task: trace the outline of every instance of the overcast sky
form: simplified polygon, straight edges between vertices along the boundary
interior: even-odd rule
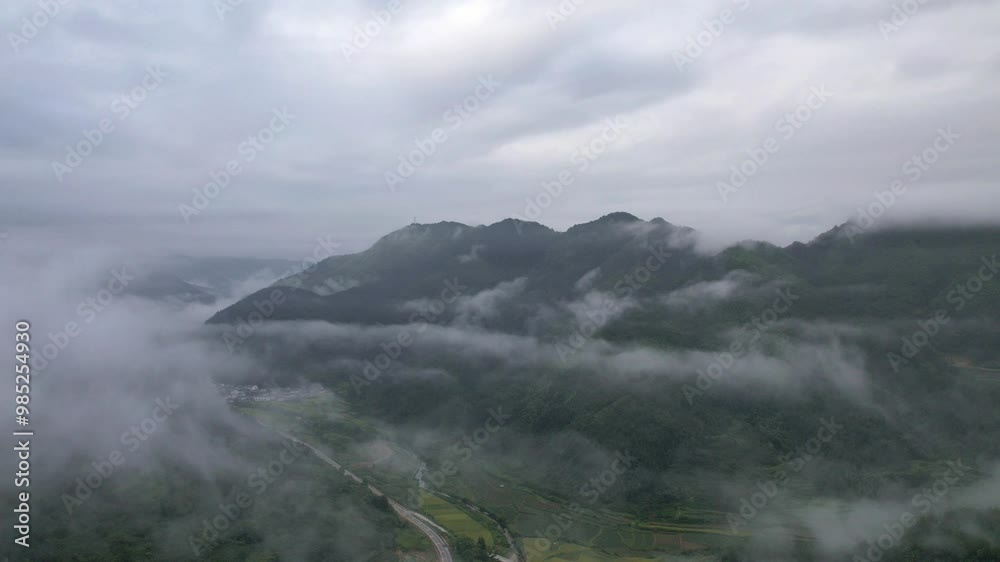
[[[0,48],[0,190],[0,228],[11,245],[27,239],[55,244],[91,243],[168,252],[291,257],[311,252],[317,237],[331,237],[352,252],[410,221],[488,224],[509,217],[532,218],[559,230],[616,210],[691,226],[715,240],[764,239],[783,244],[810,238],[850,218],[899,178],[905,188],[880,221],[926,218],[988,220],[1000,215],[996,172],[1000,127],[1000,2],[991,0],[907,2],[878,0],[676,0],[666,1],[548,0],[428,0],[405,4],[380,25],[371,13],[391,6],[383,1],[243,0],[177,0],[163,2],[68,0],[50,17],[35,2],[18,0],[0,6],[5,43]],[[772,148],[767,161],[737,189],[720,195],[719,184],[764,145]],[[241,166],[226,188],[197,210],[194,195],[232,160]],[[409,176],[390,186],[385,172],[399,173],[400,158],[417,150],[417,140],[430,152]],[[86,144],[103,123],[110,130],[77,162],[66,149]],[[542,186],[562,175],[573,181],[551,200]],[[264,131],[253,158],[244,140],[270,125],[281,131]],[[925,152],[933,161],[917,173],[905,162]],[[476,109],[463,114],[447,110],[463,102]],[[577,150],[603,137],[593,144],[592,161]],[[525,200],[544,204],[536,218]],[[784,116],[800,111],[794,129]]]

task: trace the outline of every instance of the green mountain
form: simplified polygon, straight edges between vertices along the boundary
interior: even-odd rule
[[[488,226],[473,227],[451,222],[408,226],[383,237],[365,252],[328,258],[311,270],[281,280],[275,285],[287,287],[288,304],[276,307],[269,320],[312,320],[365,324],[405,322],[409,314],[399,306],[415,299],[436,297],[444,287],[444,280],[458,281],[468,296],[525,276],[528,283],[521,302],[550,303],[573,298],[583,277],[595,271],[590,288],[612,291],[650,259],[657,269],[648,280],[629,284],[633,294],[661,295],[688,285],[722,280],[734,272],[748,272],[758,287],[777,280],[804,289],[810,296],[795,307],[794,315],[801,317],[891,318],[918,315],[942,304],[949,288],[971,276],[995,253],[1000,234],[997,228],[913,228],[847,236],[848,225],[838,227],[807,244],[799,243],[783,248],[760,242],[744,242],[712,256],[697,252],[694,245],[697,232],[657,219],[646,222],[626,213],[614,213],[559,233],[538,224],[510,219]],[[213,316],[208,323],[236,322],[254,312],[254,301],[268,300],[271,287],[249,296]],[[989,284],[975,305],[961,314],[996,312],[998,288]],[[725,321],[742,319],[737,315]]]
[[[676,227],[661,220],[646,222],[625,213],[615,213],[560,234],[539,224],[509,219],[489,226],[471,227],[457,223],[444,222],[430,225],[411,225],[383,237],[368,250],[356,254],[332,257],[321,262],[313,270],[279,281],[276,285],[288,287],[289,304],[278,307],[272,316],[273,320],[316,319],[341,322],[386,323],[404,320],[408,315],[397,307],[410,300],[432,297],[440,293],[446,280],[458,280],[466,294],[472,294],[520,277],[531,279],[529,298],[545,300],[573,293],[575,282],[589,271],[599,267],[615,272],[645,258],[651,249],[661,248],[676,255],[667,258],[670,264],[656,282],[656,286],[674,286],[687,277],[690,267],[702,261],[683,238],[691,230]],[[233,322],[254,311],[253,302],[268,298],[271,289],[263,289],[210,318],[209,323]],[[345,289],[329,294],[328,287],[341,287]]]
[[[602,508],[667,525],[695,524],[726,529],[743,496],[797,461],[805,465],[783,490],[783,508],[746,524],[749,533],[767,533],[771,526],[808,539],[793,554],[797,560],[823,560],[822,531],[789,506],[836,519],[855,502],[892,502],[936,481],[948,460],[963,459],[972,467],[969,486],[989,478],[989,463],[1000,455],[999,376],[1000,264],[996,262],[1000,228],[905,228],[859,233],[854,225],[839,226],[810,242],[781,247],[749,241],[710,255],[699,250],[692,229],[617,212],[562,232],[511,220],[477,228],[455,223],[409,226],[382,238],[366,252],[324,260],[307,277],[283,279],[278,285],[288,299],[265,315],[268,321],[322,320],[328,325],[285,322],[247,339],[242,350],[269,367],[263,381],[281,384],[307,378],[335,389],[358,409],[395,427],[422,432],[409,446],[434,467],[449,461],[447,444],[480,426],[482,413],[501,405],[512,419],[480,454],[481,472],[469,468],[444,488],[502,516],[520,536],[536,536],[540,523],[513,505],[491,498],[470,482],[494,477],[557,502],[571,502],[611,452],[629,451],[639,465],[599,497]],[[944,519],[921,518],[929,536],[946,535],[972,552],[997,552],[971,528],[1000,531],[1000,513],[974,511]],[[223,334],[239,328],[273,294],[274,286],[243,299],[209,320]],[[789,550],[731,539],[732,559],[787,559]],[[944,554],[913,535],[885,560],[923,559]],[[825,420],[844,428],[817,453],[803,453]],[[412,316],[438,299],[448,284],[460,286],[462,294],[430,316]],[[595,529],[580,525],[565,540],[588,545]],[[329,294],[311,289],[330,280],[346,288]],[[411,336],[412,344],[394,345],[399,333]]]

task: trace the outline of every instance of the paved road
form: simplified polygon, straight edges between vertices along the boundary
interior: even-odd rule
[[[415,526],[431,540],[437,552],[438,557],[441,562],[453,562],[448,546],[442,537],[433,529],[418,518],[415,513],[411,511],[391,499],[389,501],[394,510],[403,518]]]
[[[388,500],[394,511],[428,537],[434,545],[440,562],[453,562],[447,542],[431,527],[417,517],[416,513],[387,497]],[[310,444],[279,430],[275,430],[278,434],[301,444],[312,450],[319,458],[339,471],[359,483],[363,483],[362,479],[344,468],[328,456]],[[382,492],[368,483],[368,487],[375,495],[384,496]]]

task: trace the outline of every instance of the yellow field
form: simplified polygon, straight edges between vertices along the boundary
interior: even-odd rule
[[[476,542],[480,536],[485,540],[487,547],[493,547],[493,538],[488,529],[452,504],[437,496],[422,491],[423,506],[420,511],[427,515],[440,525],[457,536],[462,536]]]

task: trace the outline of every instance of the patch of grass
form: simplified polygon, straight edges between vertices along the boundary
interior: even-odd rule
[[[407,526],[398,530],[396,534],[396,543],[401,551],[405,552],[418,551],[426,551],[431,550],[433,546],[425,535],[416,530],[410,526]]]

